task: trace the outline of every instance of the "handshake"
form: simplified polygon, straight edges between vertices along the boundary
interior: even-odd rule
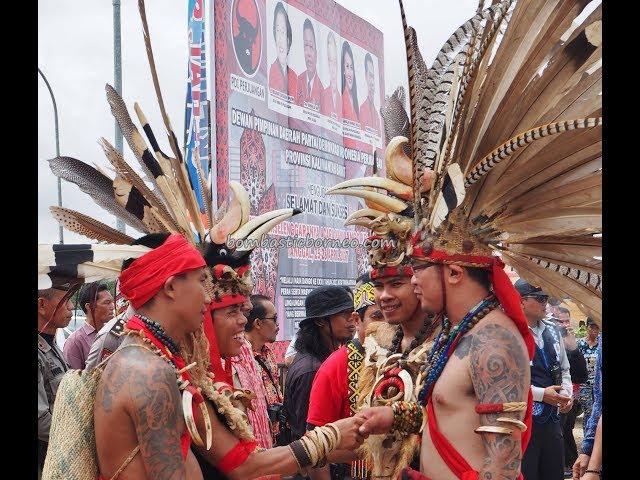
[[[370,407],[359,411],[355,416],[339,420],[332,424],[341,432],[341,441],[338,448],[352,450],[358,448],[369,435],[374,434],[383,434],[388,432],[392,429],[394,422],[394,414],[391,407]]]

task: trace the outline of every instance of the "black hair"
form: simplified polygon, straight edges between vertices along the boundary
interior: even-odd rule
[[[140,245],[148,247],[153,249],[157,248],[163,244],[168,239],[169,235],[168,233],[152,233],[143,236],[133,241],[130,245]],[[130,258],[123,261],[121,270],[123,271],[128,268],[135,259],[134,258]]]
[[[364,64],[365,68],[365,72],[369,69],[368,66],[369,63],[371,63],[371,67],[373,68],[373,60],[371,54],[367,52],[365,56]]]
[[[85,305],[89,304],[95,309],[95,303],[100,292],[103,291],[109,291],[108,287],[106,284],[99,282],[94,282],[85,285],[82,287],[78,295],[78,302],[83,312],[86,314],[87,312]]]
[[[342,78],[342,93],[344,93],[346,87],[345,70],[344,65],[345,59],[345,55],[348,54],[352,61],[352,66],[354,70],[354,74],[352,88],[350,92],[351,94],[354,109],[355,113],[359,116],[359,109],[357,93],[357,87],[355,75],[355,71],[354,58],[352,50],[348,42],[344,40],[342,48],[341,60]]]
[[[320,327],[316,322],[330,322],[330,316],[323,316],[315,319],[311,319],[303,323],[299,328],[294,346],[295,350],[300,353],[307,353],[323,361],[333,352],[323,341],[319,341],[322,337]]]
[[[245,325],[245,331],[249,332],[253,329],[254,325],[256,319],[260,318],[261,320],[266,315],[266,311],[265,302],[271,302],[270,298],[264,295],[258,294],[250,295],[250,299],[253,306],[251,310],[247,316],[247,322]]]
[[[564,307],[558,307],[558,312],[561,312],[567,314],[571,315],[570,314],[570,310]]]
[[[490,274],[489,270],[481,268],[469,267],[464,267],[466,270],[470,278],[480,285],[488,290],[491,290],[491,285]]]
[[[360,321],[364,321],[365,314],[370,305],[366,305],[368,306],[364,306],[356,310],[356,312],[358,315],[360,319]]]
[[[309,18],[306,18],[303,25],[303,32],[306,30],[311,30],[314,38],[314,43],[316,43],[315,31],[312,23]]]
[[[292,42],[292,30],[288,15],[285,8],[282,3],[283,2],[278,2],[274,10],[273,25],[273,32],[274,40],[276,37],[276,20],[278,13],[282,13],[285,19],[286,25],[287,45],[288,45],[287,49],[287,53],[289,52]],[[315,39],[315,33],[314,36]]]

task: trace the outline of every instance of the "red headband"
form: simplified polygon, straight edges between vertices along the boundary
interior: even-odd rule
[[[416,235],[413,240],[413,250],[411,257],[417,260],[441,264],[453,264],[490,270],[490,277],[494,292],[506,315],[514,322],[525,342],[531,360],[533,357],[535,346],[520,300],[520,296],[504,270],[505,265],[499,257],[493,256],[483,256],[459,254],[450,254],[444,251],[433,249],[428,253],[420,247],[415,246],[417,237]]]
[[[384,278],[389,277],[411,277],[413,274],[413,269],[411,265],[402,265],[394,267],[387,266],[379,268],[372,268],[370,273],[370,277],[372,280]]]
[[[120,292],[131,304],[136,310],[146,303],[158,292],[169,277],[191,270],[204,267],[206,264],[200,252],[181,235],[171,234],[163,244],[138,258],[125,270],[120,274]]]

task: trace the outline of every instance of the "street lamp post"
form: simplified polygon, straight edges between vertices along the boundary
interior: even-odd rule
[[[119,95],[122,96],[122,80],[121,57],[121,25],[120,0],[113,0],[113,17],[114,39],[114,86]],[[123,153],[123,136],[118,124],[115,120],[115,146],[117,151],[121,154]],[[126,230],[124,222],[120,218],[116,218],[117,229],[124,233]]]
[[[54,110],[55,124],[56,157],[60,157],[59,138],[59,132],[58,115],[57,106],[53,92],[49,83],[42,71],[38,67],[38,72],[43,79],[49,91],[52,101]],[[62,207],[61,179],[62,178],[58,177],[57,178],[58,207]],[[59,238],[60,244],[64,244],[63,235],[63,229],[62,225],[59,225]]]

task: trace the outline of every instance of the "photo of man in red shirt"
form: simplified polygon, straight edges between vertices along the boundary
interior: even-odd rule
[[[367,97],[360,107],[360,122],[363,130],[367,130],[371,133],[374,133],[379,136],[381,132],[380,125],[380,119],[375,107],[374,101],[375,93],[375,74],[373,60],[371,54],[367,53],[365,57],[365,75],[368,93]]]
[[[320,106],[322,94],[324,88],[317,74],[317,51],[314,27],[309,18],[306,18],[303,25],[304,59],[305,58],[306,71],[300,74],[297,79],[297,90],[296,103],[301,106],[305,106],[317,110]]]

